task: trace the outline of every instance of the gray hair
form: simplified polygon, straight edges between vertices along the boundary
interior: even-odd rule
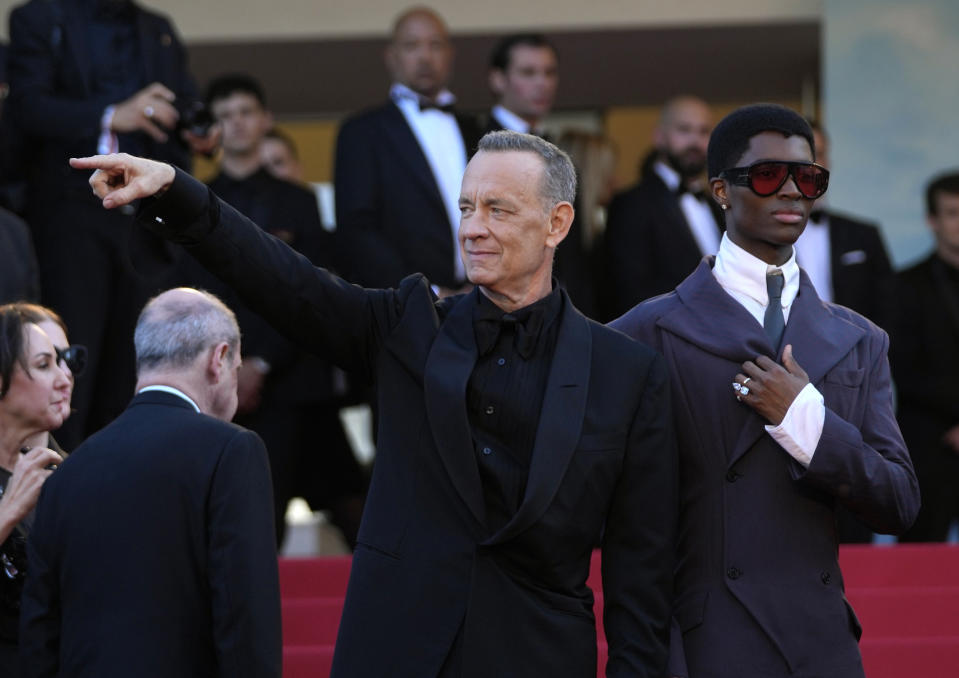
[[[478,151],[491,152],[508,152],[515,151],[532,153],[540,157],[544,164],[542,185],[540,192],[544,207],[548,210],[560,202],[574,203],[577,184],[576,171],[570,158],[566,153],[553,144],[533,135],[504,130],[487,133],[481,139],[478,146]]]
[[[240,333],[234,313],[217,297],[207,292],[190,288],[179,288],[162,293],[148,302],[139,316],[134,335],[137,374],[158,369],[181,369],[189,367],[202,352],[221,342],[227,342],[230,358],[239,349]],[[190,293],[175,295],[169,293],[178,291]]]

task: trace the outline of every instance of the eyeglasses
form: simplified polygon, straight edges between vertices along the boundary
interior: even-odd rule
[[[57,358],[57,364],[65,363],[75,378],[84,371],[87,364],[87,350],[85,346],[79,345],[72,345],[62,349],[55,347]]]
[[[745,167],[740,167],[724,170],[719,176],[738,186],[747,186],[760,197],[768,197],[777,192],[785,183],[790,175],[799,191],[806,199],[816,199],[823,195],[828,187],[829,171],[825,168],[814,163],[777,161],[761,161]]]

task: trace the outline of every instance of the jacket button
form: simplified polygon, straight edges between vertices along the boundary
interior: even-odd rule
[[[742,477],[741,474],[734,470],[729,470],[726,474],[726,478],[727,482],[732,483],[736,482],[740,478]]]
[[[735,567],[731,567],[727,569],[727,575],[729,579],[736,580],[742,576],[742,572],[739,568]]]
[[[824,571],[822,572],[821,573],[821,579],[822,583],[827,585],[830,583],[831,579],[831,575],[828,571]]]

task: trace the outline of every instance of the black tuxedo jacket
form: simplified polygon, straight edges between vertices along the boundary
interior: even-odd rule
[[[878,228],[874,225],[835,212],[827,211],[829,227],[830,252],[834,302],[848,307],[865,316],[883,328],[887,328],[891,319],[890,301],[893,294],[894,274]]]
[[[406,275],[421,271],[437,285],[456,287],[464,281],[455,279],[454,257],[459,256],[448,214],[427,159],[401,111],[392,101],[354,116],[343,123],[337,139],[334,177],[338,236],[342,253],[341,270],[348,279],[366,286],[383,287],[395,285]],[[468,157],[474,152],[479,138],[478,126],[472,118],[456,114]]]
[[[843,593],[834,514],[840,503],[878,532],[901,533],[911,524],[919,507],[919,493],[912,465],[893,414],[886,333],[853,311],[821,300],[803,271],[782,341],[793,346],[796,360],[825,399],[825,418],[821,437],[808,468],[796,461],[765,431],[766,419],[736,400],[730,384],[745,361],[776,354],[760,324],[718,284],[711,271],[712,258],[707,258],[675,291],[639,305],[611,325],[667,355],[680,458],[680,520],[674,614],[677,621],[670,676],[846,678],[863,675],[857,640],[862,630]]]
[[[261,231],[181,172],[169,191],[140,214],[141,223],[187,245],[194,256],[238,289],[246,301],[299,342],[331,357],[340,366],[377,377],[379,404],[377,459],[357,544],[334,660],[334,677],[439,676],[447,660],[462,665],[462,676],[596,676],[596,643],[592,596],[586,584],[591,550],[602,534],[605,625],[609,648],[608,676],[661,676],[664,668],[675,507],[675,465],[662,360],[649,349],[580,315],[565,297],[524,499],[513,519],[496,532],[489,528],[465,401],[466,386],[477,357],[472,321],[473,296],[436,299],[422,275],[407,277],[396,290],[368,290],[347,283],[316,267]]]
[[[28,544],[29,572],[22,603],[21,649],[24,677],[135,675],[141,677],[197,676],[279,678],[281,659],[280,614],[269,470],[263,444],[254,433],[196,412],[183,398],[163,391],[139,393],[120,417],[82,444],[45,483]]]
[[[11,45],[8,66],[10,89],[9,110],[19,128],[30,137],[30,177],[37,190],[28,196],[29,201],[48,201],[62,195],[97,203],[89,188],[84,173],[72,170],[67,163],[68,157],[81,157],[96,152],[102,114],[108,105],[117,104],[98,92],[96,77],[90,62],[87,23],[76,0],[32,0],[10,12]],[[188,73],[185,52],[171,23],[163,16],[134,5],[140,53],[141,87],[160,81],[186,103],[196,97],[195,86]],[[191,155],[172,132],[167,142],[159,144],[143,133],[135,133],[135,153],[189,168]],[[120,137],[121,151],[130,149]]]
[[[686,220],[674,191],[670,190],[655,171],[648,171],[638,185],[615,196],[609,206],[605,238],[604,255],[608,294],[607,317],[617,317],[645,299],[671,291],[696,268],[703,256]],[[722,225],[724,220],[710,201],[717,224]]]

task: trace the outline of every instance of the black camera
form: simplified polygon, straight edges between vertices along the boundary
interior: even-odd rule
[[[179,117],[176,128],[177,132],[185,130],[198,137],[205,137],[209,132],[210,128],[215,122],[211,112],[202,101],[194,100],[182,105],[178,102],[177,107],[179,113]]]

